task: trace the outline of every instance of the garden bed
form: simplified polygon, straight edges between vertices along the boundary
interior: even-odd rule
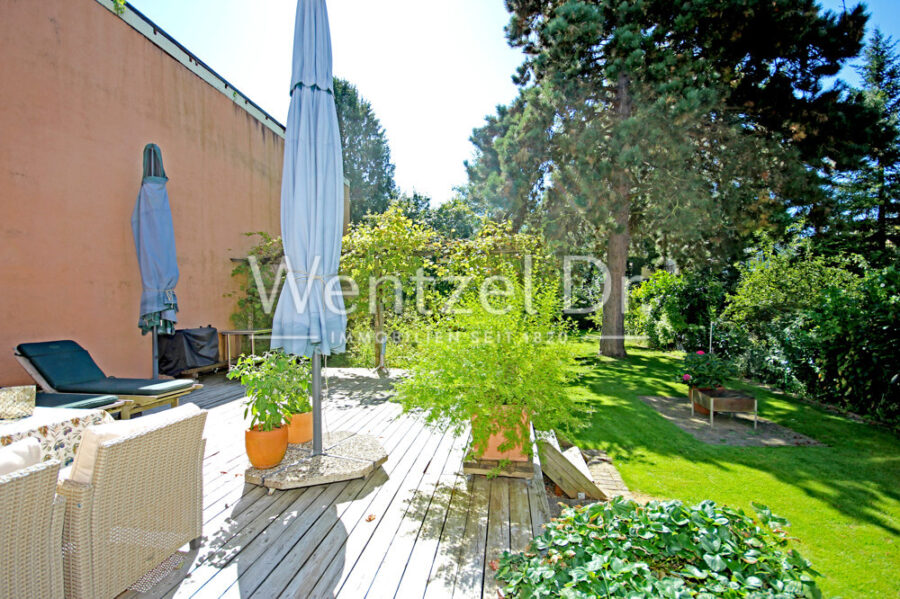
[[[652,407],[666,419],[704,443],[733,446],[752,446],[769,447],[822,445],[814,439],[762,418],[758,418],[758,427],[754,430],[752,414],[732,414],[728,416],[717,416],[714,428],[709,426],[708,418],[698,413],[692,416],[690,403],[683,398],[652,396],[640,396],[643,402]]]

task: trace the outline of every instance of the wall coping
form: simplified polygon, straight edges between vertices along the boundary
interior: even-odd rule
[[[130,26],[163,51],[229,99],[283,139],[285,129],[283,125],[191,52],[142,13],[126,2],[124,13],[120,15],[116,13],[114,0],[95,0],[101,5]]]

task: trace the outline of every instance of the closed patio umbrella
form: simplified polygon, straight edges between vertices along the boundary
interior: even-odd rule
[[[346,315],[337,277],[340,256],[344,214],[342,152],[333,89],[331,39],[325,0],[299,0],[296,14],[290,106],[286,131],[281,200],[282,234],[289,279],[281,291],[273,322],[272,347],[312,358],[313,372],[312,390],[314,427],[313,454],[318,455],[322,452],[321,387],[321,356],[344,352],[345,348]]]
[[[144,149],[142,185],[133,211],[131,222],[142,281],[142,292],[138,325],[144,334],[151,332],[153,336],[153,378],[158,378],[158,353],[157,334],[174,334],[178,307],[174,289],[179,279],[172,216],[166,187],[167,179],[163,166],[160,148],[155,144],[148,144]]]

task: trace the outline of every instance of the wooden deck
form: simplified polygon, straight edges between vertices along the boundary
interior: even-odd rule
[[[401,414],[400,406],[389,401],[391,384],[359,369],[331,377],[325,408],[326,431],[348,430],[378,436],[390,455],[388,462],[367,479],[298,490],[273,492],[244,483],[243,423],[240,386],[204,380],[205,390],[188,397],[210,411],[206,428],[207,446],[204,469],[204,546],[187,554],[183,564],[146,593],[131,593],[130,597],[337,597],[341,598],[498,597],[491,563],[506,550],[521,550],[550,516],[539,470],[533,481],[463,475],[460,470],[467,438],[425,428],[420,421]]]

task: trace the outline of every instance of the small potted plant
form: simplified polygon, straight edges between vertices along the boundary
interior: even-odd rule
[[[290,425],[296,412],[309,411],[307,365],[277,349],[262,356],[242,356],[228,374],[229,379],[239,379],[249,395],[245,405],[245,417],[251,417],[251,426],[245,433],[246,450],[252,465],[260,469],[272,468],[283,460],[290,438]]]
[[[529,461],[532,455],[531,424],[548,430],[571,422],[571,403],[566,384],[570,377],[574,361],[570,346],[560,341],[558,325],[548,317],[523,316],[524,312],[514,308],[504,315],[487,310],[476,301],[463,303],[458,314],[445,318],[436,329],[421,337],[408,369],[411,375],[397,385],[397,396],[405,411],[421,412],[429,425],[449,428],[458,434],[471,427],[470,458],[498,461]],[[558,314],[551,309],[537,308],[543,314]]]
[[[302,444],[312,440],[313,432],[313,419],[310,397],[311,368],[308,361],[285,355],[282,351],[278,360],[285,360],[285,364],[279,364],[280,375],[278,383],[281,387],[283,396],[285,400],[288,414],[288,444]]]
[[[700,351],[686,355],[683,361],[682,372],[679,376],[679,382],[689,386],[689,397],[694,404],[694,409],[708,415],[708,410],[697,402],[694,393],[701,392],[711,396],[716,396],[724,391],[724,383],[734,375],[734,368],[730,362],[715,355]]]

